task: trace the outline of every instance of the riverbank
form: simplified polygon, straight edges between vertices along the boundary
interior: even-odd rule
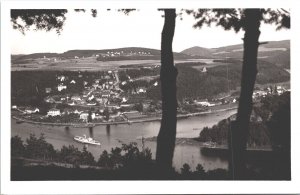
[[[150,116],[146,118],[124,121],[112,122],[108,122],[88,123],[60,123],[42,122],[25,119],[17,116],[13,116],[11,117],[17,120],[17,122],[21,122],[33,124],[38,125],[57,126],[73,127],[84,128],[93,127],[103,125],[113,125],[126,124],[139,123],[148,122],[159,121],[161,120],[161,116]],[[236,106],[229,108],[225,108],[211,111],[197,112],[198,113],[181,114],[177,115],[177,119],[182,119],[190,117],[208,114],[210,114],[227,111],[237,109],[237,106]]]
[[[201,148],[201,150],[202,150],[209,153],[212,152],[220,152],[220,151],[224,152],[228,151],[228,146],[226,145],[220,145],[216,144],[212,146],[210,146],[205,142],[198,141],[198,138],[176,138],[176,140],[175,144],[178,145],[182,145],[197,146]],[[261,146],[259,147],[249,147],[248,146],[247,151],[253,151],[251,152],[260,151],[268,152],[272,151],[272,148],[269,146]],[[145,141],[154,142],[158,141],[157,140],[157,136],[153,136],[155,137],[151,137],[145,138]]]

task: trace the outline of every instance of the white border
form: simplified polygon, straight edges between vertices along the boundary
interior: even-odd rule
[[[300,107],[299,98],[300,100],[299,80],[300,66],[297,62],[299,53],[299,26],[300,14],[297,8],[297,0],[256,0],[248,1],[234,0],[186,1],[160,1],[156,0],[150,1],[143,1],[111,0],[98,2],[94,1],[41,1],[2,1],[1,4],[1,194],[66,194],[70,193],[75,194],[99,193],[106,194],[139,194],[143,193],[152,194],[160,194],[164,193],[183,194],[199,193],[203,194],[214,193],[245,193],[249,194],[256,193],[299,193],[300,175],[299,143],[300,131],[299,124],[297,124],[297,114]],[[10,54],[11,50],[9,41],[10,39],[10,8],[17,8],[27,9],[38,8],[46,8],[50,9],[59,8],[66,8],[70,9],[81,8],[98,8],[96,7],[109,8],[169,8],[226,8],[239,7],[243,8],[266,7],[271,7],[275,8],[280,7],[291,8],[292,31],[291,44],[291,63],[292,119],[292,181],[72,181],[32,182],[14,182],[10,181],[10,79]]]

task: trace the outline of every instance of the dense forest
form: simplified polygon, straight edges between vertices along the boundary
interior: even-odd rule
[[[250,128],[248,139],[248,146],[251,147],[282,147],[278,145],[280,145],[289,143],[290,137],[290,92],[286,92],[280,96],[276,95],[273,96],[269,95],[262,99],[260,103],[254,104],[253,111],[251,115]],[[218,144],[227,144],[228,136],[228,131],[230,122],[232,117],[221,121],[216,125],[210,128],[206,127],[202,130],[199,136],[198,140],[203,142],[210,141],[215,142]],[[283,141],[281,144],[279,140]],[[281,116],[277,116],[281,114],[282,112]],[[283,112],[285,114],[283,117]]]
[[[195,64],[185,63],[181,63],[176,65],[178,70],[177,87],[177,95],[178,99],[189,98],[187,97],[198,98],[211,98],[221,93],[228,92],[228,89],[233,90],[237,89],[240,85],[242,65],[241,67],[242,62],[238,60],[230,60],[228,65],[222,65],[211,67],[207,66],[207,72],[202,72],[197,69]],[[258,72],[256,83],[259,84],[276,83],[288,81],[290,80],[290,76],[288,72],[281,68],[276,66],[271,63],[263,61],[258,61]],[[150,98],[155,99],[160,99],[160,87],[151,87],[147,94]],[[227,67],[228,69],[228,81],[227,78]],[[215,61],[218,62],[224,62],[222,61]]]

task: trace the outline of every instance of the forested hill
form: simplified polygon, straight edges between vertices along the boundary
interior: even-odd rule
[[[223,93],[228,93],[228,89],[232,90],[236,90],[240,86],[242,65],[242,60],[225,60],[230,63],[226,65],[217,65],[215,66],[203,65],[189,62],[185,63],[180,63],[176,65],[178,70],[177,85],[177,95],[179,99],[186,98],[194,97],[205,98],[212,98],[216,95]],[[256,84],[264,84],[285,82],[290,80],[290,74],[282,68],[278,67],[271,63],[262,60],[258,60],[258,72],[256,80]],[[153,87],[148,92],[149,96],[153,98],[160,98],[160,87]],[[206,72],[202,72],[204,67],[208,68]],[[219,63],[223,60],[215,60],[215,61]],[[227,69],[228,71],[228,78],[227,75]]]
[[[288,146],[290,142],[290,133],[291,129],[290,122],[290,92],[286,92],[281,95],[267,96],[261,100],[261,102],[254,104],[252,114],[251,113],[250,130],[248,140],[248,146],[251,147],[266,147],[264,146],[280,147],[280,148]],[[202,130],[199,136],[198,140],[204,142],[208,141],[212,141],[222,145],[227,144],[229,124],[230,119],[224,119],[217,124],[210,128],[206,127]],[[236,117],[232,116],[231,119]]]
[[[273,63],[278,66],[284,67],[285,68],[289,68],[290,66],[290,40],[284,40],[282,41],[270,41],[265,44],[260,45],[258,54],[258,58]],[[216,48],[210,48],[212,49],[200,47],[193,47],[183,50],[181,53],[193,56],[205,56],[211,58],[236,58],[241,59],[243,56],[243,44],[237,44],[239,45],[234,45]]]

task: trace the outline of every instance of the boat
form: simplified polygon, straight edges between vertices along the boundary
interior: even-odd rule
[[[75,136],[74,139],[75,141],[86,144],[99,145],[100,147],[101,143],[98,141],[97,141],[90,137],[87,138],[86,135],[82,135],[84,136]]]

